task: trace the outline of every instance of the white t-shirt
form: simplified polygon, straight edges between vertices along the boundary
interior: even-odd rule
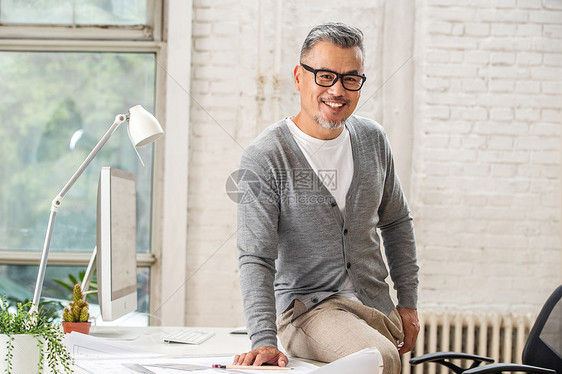
[[[345,216],[345,212],[346,196],[353,177],[354,167],[350,137],[348,129],[345,127],[340,135],[334,139],[324,140],[315,138],[305,133],[289,118],[287,118],[287,125],[292,135],[311,167],[335,199],[342,214]],[[345,287],[336,294],[355,301],[360,302],[356,296],[354,287],[348,276]]]
[[[328,140],[317,139],[305,133],[288,117],[287,122],[290,131],[311,167],[335,199],[342,214],[345,213],[346,196],[353,176],[354,169],[350,137],[349,132],[345,127],[340,135],[336,138]]]

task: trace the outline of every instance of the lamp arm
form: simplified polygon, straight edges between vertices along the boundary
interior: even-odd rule
[[[127,115],[120,114],[115,117],[114,122],[103,136],[83,162],[75,172],[66,184],[61,191],[53,201],[52,209],[56,209],[61,203],[61,201],[70,189],[93,159],[99,151],[105,144],[111,136],[116,130],[120,124],[127,120]]]
[[[49,249],[57,211],[64,197],[99,151],[105,144],[121,123],[128,119],[128,115],[120,114],[115,117],[115,121],[113,123],[72,176],[52,202],[45,240],[42,252],[37,279],[31,309],[30,307],[30,312],[37,313],[45,274]]]

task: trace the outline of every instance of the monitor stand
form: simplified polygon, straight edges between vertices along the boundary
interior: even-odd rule
[[[133,327],[127,327],[111,326],[111,329],[104,328],[100,329],[97,329],[96,326],[92,326],[89,335],[100,338],[112,340],[123,340],[130,341],[135,340],[141,336],[143,331],[147,329],[144,327],[140,327],[137,329]]]
[[[93,274],[96,269],[96,268],[97,246],[95,246],[86,271],[83,279],[82,282],[81,286],[83,294],[86,295],[88,292],[89,287],[93,276]],[[89,293],[94,293],[98,291],[92,291]]]

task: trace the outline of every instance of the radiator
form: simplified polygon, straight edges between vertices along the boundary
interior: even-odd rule
[[[521,353],[535,317],[528,315],[523,315],[465,312],[450,312],[420,311],[420,331],[414,351],[402,356],[402,374],[408,374],[412,373],[419,374],[441,374],[450,373],[449,369],[434,363],[412,366],[407,362],[413,357],[421,356],[422,354],[443,351],[451,351],[468,353],[491,357],[497,362],[512,363],[521,363]],[[462,364],[457,359],[454,364]]]

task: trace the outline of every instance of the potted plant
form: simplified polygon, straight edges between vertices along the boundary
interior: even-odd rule
[[[11,312],[4,295],[0,308],[0,372],[5,373],[72,373],[71,368],[73,361],[63,342],[63,335],[60,324],[48,322],[41,310],[37,313],[29,313],[30,303],[18,303],[15,313]]]
[[[69,333],[73,331],[88,334],[92,323],[88,321],[89,317],[89,304],[84,299],[80,284],[75,284],[73,291],[73,301],[69,302],[69,306],[64,308],[63,313],[63,324],[64,333]]]

